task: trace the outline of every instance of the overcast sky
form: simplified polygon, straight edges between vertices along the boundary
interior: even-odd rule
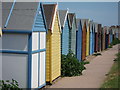
[[[95,21],[93,22],[97,22],[103,24],[103,26],[108,25],[106,26],[117,25],[118,23],[118,2],[59,2],[58,5],[58,9],[64,9],[62,10],[69,8],[69,12],[77,13],[76,14],[77,18],[85,18]]]

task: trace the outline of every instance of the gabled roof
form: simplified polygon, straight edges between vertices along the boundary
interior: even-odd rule
[[[102,24],[98,24],[98,32],[101,33],[101,28]]]
[[[48,29],[52,30],[54,20],[56,15],[55,15],[57,11],[56,10],[57,4],[43,4],[44,13],[45,15],[46,22],[47,26],[46,24],[47,28]]]
[[[73,22],[73,20],[76,20],[76,19],[75,13],[68,13],[69,25],[71,29]],[[76,21],[75,22],[76,25]],[[75,18],[75,19],[74,19],[74,18]]]
[[[86,24],[86,30],[88,25],[88,24],[87,20],[89,19],[81,19],[82,30],[85,24]]]
[[[98,32],[98,23],[95,22],[94,25],[95,23],[95,32]]]
[[[107,25],[106,30],[106,34],[109,34],[109,31],[110,29]]]
[[[60,22],[62,29],[65,25],[65,22],[67,18],[67,16],[68,10],[60,10],[58,11],[59,13]]]
[[[104,26],[103,29],[103,33],[106,33],[107,29],[107,26]]]
[[[13,3],[11,2],[3,2],[2,5],[2,20],[3,18],[2,23],[2,29],[6,29],[17,30],[32,30],[33,25],[34,21],[34,20],[38,6],[39,3],[37,2],[15,2],[15,4],[11,15],[7,26],[6,28],[4,27],[8,17],[10,11]]]
[[[78,30],[80,22],[80,19],[78,17],[76,20],[77,31]]]
[[[93,21],[90,21],[90,32],[92,32],[93,28]]]

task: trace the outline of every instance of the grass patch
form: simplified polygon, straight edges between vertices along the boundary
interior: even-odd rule
[[[119,73],[120,69],[120,66],[119,68],[120,62],[120,53],[118,53],[117,56],[117,58],[116,58],[114,63],[109,73],[106,75],[107,77],[101,87],[102,88],[119,88],[120,90],[120,82],[119,84],[120,76],[120,71]]]

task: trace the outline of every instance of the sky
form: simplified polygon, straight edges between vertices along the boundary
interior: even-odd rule
[[[104,26],[118,25],[118,2],[59,2],[58,5],[58,9],[63,10],[67,9],[68,7],[70,13],[71,12],[76,13],[77,18],[83,18],[93,20],[95,22],[102,24]]]

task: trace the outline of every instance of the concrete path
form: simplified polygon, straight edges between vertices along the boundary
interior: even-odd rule
[[[110,71],[110,69],[112,66],[114,62],[115,61],[113,61],[116,56],[115,55],[117,52],[118,54],[118,45],[117,45],[112,48],[106,51],[104,51],[100,54],[102,54],[102,56],[98,56],[96,57],[92,60],[91,60],[90,64],[87,64],[86,67],[87,69],[83,71],[83,75],[82,76],[70,77],[65,77],[59,80],[49,87],[50,88],[99,88],[103,82],[106,77],[105,75]]]

